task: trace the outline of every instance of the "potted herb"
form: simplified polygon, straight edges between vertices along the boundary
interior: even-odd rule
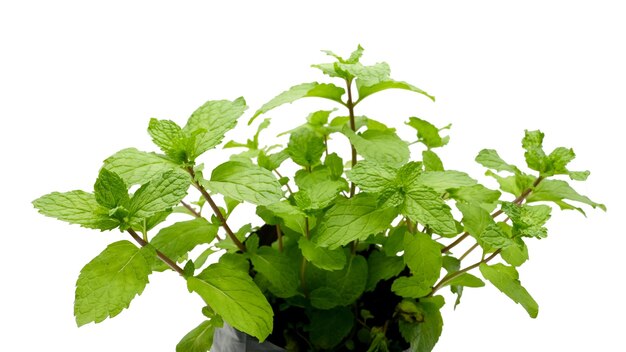
[[[572,149],[560,147],[548,153],[542,147],[544,133],[526,130],[521,143],[529,172],[504,161],[494,149],[483,149],[475,158],[499,184],[499,191],[484,186],[465,172],[446,169],[436,150],[447,145],[446,127],[441,128],[421,118],[409,117],[401,128],[414,130],[415,140],[403,141],[387,122],[360,115],[358,104],[385,89],[409,90],[434,101],[434,97],[408,83],[391,79],[388,64],[361,65],[361,46],[346,59],[327,51],[335,62],[313,65],[340,84],[314,82],[297,85],[278,95],[255,112],[249,122],[275,108],[309,96],[334,101],[340,109],[312,111],[302,125],[285,133],[289,136],[287,146],[261,143],[260,134],[270,123],[269,118],[259,123],[257,133],[244,143],[229,141],[223,148],[244,148],[226,162],[211,168],[200,162],[201,156],[222,144],[225,132],[233,129],[247,108],[244,99],[208,101],[195,111],[182,128],[174,121],[151,119],[147,131],[162,153],[145,152],[132,148],[121,150],[105,160],[92,191],[53,192],[32,202],[41,214],[100,231],[119,229],[128,237],[111,244],[83,268],[77,281],[74,313],[79,326],[118,315],[144,289],[152,272],[175,271],[191,291],[204,298],[206,319],[180,340],[176,351],[230,351],[432,351],[442,331],[443,290],[451,290],[458,305],[464,289],[480,287],[488,281],[536,318],[539,306],[520,283],[517,268],[528,259],[527,241],[544,238],[553,206],[583,212],[579,204],[606,208],[575,191],[565,179],[586,181],[589,171],[570,171],[566,165],[575,157]],[[239,204],[246,202],[256,205],[255,220],[238,229],[231,228],[229,219]],[[172,212],[188,214],[189,219],[164,226]],[[332,148],[330,140],[346,141],[346,154]],[[460,252],[457,246],[463,242],[473,244]],[[292,174],[284,174],[284,167],[298,169]],[[472,251],[483,255],[470,260]]]

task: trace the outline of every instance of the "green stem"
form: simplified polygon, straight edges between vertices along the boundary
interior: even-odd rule
[[[281,229],[280,224],[276,224],[276,231],[278,244],[278,248],[279,252],[283,253],[283,237]]]
[[[220,222],[220,224],[224,229],[229,237],[233,242],[241,251],[245,253],[247,251],[245,246],[236,236],[233,232],[228,225],[224,216],[221,211],[205,188],[196,180],[195,173],[191,167],[186,169],[192,177],[192,182],[195,188],[198,189],[209,205]]]
[[[197,218],[201,218],[201,214],[194,208],[189,204],[183,201],[181,201],[181,203],[191,214],[192,215]]]
[[[457,277],[475,268],[480,266],[481,264],[486,263],[485,264],[497,256],[501,251],[501,249],[498,249],[488,257],[485,258],[478,262],[458,271],[451,273],[447,275],[438,282],[433,288],[431,292],[428,296],[432,296],[442,287],[448,282]]]
[[[307,261],[306,259],[303,255],[302,258],[300,269],[300,275],[301,287],[303,292],[308,299],[308,291],[306,283],[306,271]],[[305,218],[305,237],[308,241],[310,235],[309,230],[309,219],[307,215]]]
[[[350,127],[352,131],[356,132],[356,126],[354,110],[355,103],[353,103],[352,90],[352,79],[348,79],[350,80],[346,80],[347,86],[347,91],[348,99],[346,105],[349,111]],[[357,153],[355,147],[351,142],[351,164],[353,168],[357,162]],[[356,190],[356,185],[351,181],[350,188],[350,197],[354,197]]]
[[[174,261],[158,250],[155,251],[159,259],[162,261],[172,269],[182,276],[184,273],[183,269],[178,266],[175,261]],[[128,229],[127,231],[136,242],[142,247],[146,247],[149,243],[140,236],[132,229]]]

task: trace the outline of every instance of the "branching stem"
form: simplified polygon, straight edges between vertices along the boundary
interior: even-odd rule
[[[352,91],[352,79],[346,80],[347,86],[347,96],[348,94],[346,105],[349,111],[350,127],[352,131],[356,132],[356,126],[354,110],[355,103],[353,102]],[[353,168],[357,162],[357,153],[355,147],[351,142],[351,164]],[[356,185],[351,181],[350,188],[350,197],[354,197],[356,190]]]
[[[189,204],[184,201],[181,201],[181,203],[191,214],[197,218],[201,218],[201,214],[194,208]]]
[[[442,287],[448,282],[457,277],[475,268],[480,266],[481,264],[486,263],[490,261],[498,255],[501,251],[501,249],[497,249],[494,253],[478,262],[460,270],[449,274],[445,276],[434,286],[431,292],[428,296],[432,296]]]
[[[244,244],[239,240],[233,232],[228,225],[224,216],[221,211],[205,188],[196,180],[196,176],[194,171],[191,167],[186,169],[192,178],[192,182],[194,186],[202,195],[210,206],[220,222],[220,224],[224,229],[229,237],[233,242],[242,252],[246,252],[246,248]]]
[[[155,251],[160,260],[162,261],[172,269],[182,276],[184,272],[183,269],[178,266],[175,261],[174,261],[158,250]],[[142,247],[144,247],[149,244],[149,243],[140,236],[132,229],[128,229],[127,231],[136,242]]]

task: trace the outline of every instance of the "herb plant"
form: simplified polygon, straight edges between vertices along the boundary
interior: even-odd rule
[[[545,225],[555,204],[561,209],[581,211],[577,203],[606,208],[575,191],[564,178],[584,182],[590,172],[569,170],[567,164],[576,157],[572,149],[560,147],[548,153],[541,147],[545,135],[539,131],[526,131],[521,143],[530,173],[504,161],[494,149],[483,149],[475,158],[499,184],[499,190],[489,189],[464,172],[446,169],[436,150],[448,144],[447,131],[419,117],[410,117],[402,128],[415,130],[415,140],[404,141],[385,123],[356,113],[359,104],[379,92],[391,88],[409,90],[434,101],[432,96],[411,84],[391,79],[388,64],[362,65],[361,46],[346,59],[327,51],[335,62],[312,65],[339,83],[305,83],[291,87],[258,109],[248,122],[277,107],[307,97],[325,98],[342,109],[313,111],[302,125],[286,133],[290,137],[286,146],[262,144],[259,136],[271,120],[262,120],[255,135],[244,143],[228,141],[223,148],[244,148],[226,162],[208,170],[199,158],[222,144],[225,133],[233,129],[247,108],[244,99],[208,101],[194,112],[183,127],[170,120],[150,119],[148,132],[162,153],[123,149],[105,160],[92,191],[53,192],[32,202],[41,214],[88,228],[106,231],[117,229],[130,237],[112,243],[82,269],[76,284],[74,315],[79,326],[118,315],[146,286],[151,273],[172,270],[181,276],[190,291],[203,297],[205,319],[179,342],[176,351],[207,351],[211,347],[214,329],[225,323],[260,340],[268,339],[290,351],[432,351],[442,331],[443,289],[450,289],[459,304],[464,289],[485,286],[481,276],[525,309],[533,319],[538,313],[538,304],[521,284],[517,270],[529,257],[525,241],[547,237]],[[250,216],[235,211],[243,201],[256,205],[257,220],[236,230],[229,226],[230,216]],[[348,141],[350,154],[342,156],[328,146],[330,138]],[[187,214],[191,218],[151,232],[174,212]],[[290,163],[300,168],[294,175],[282,175],[279,168]],[[455,251],[463,240],[475,243],[464,252]],[[479,261],[468,261],[468,255],[475,250],[483,252]],[[218,251],[219,261],[206,266],[208,258]]]

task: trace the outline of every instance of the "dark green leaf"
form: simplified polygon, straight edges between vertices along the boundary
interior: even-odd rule
[[[311,290],[310,295],[311,302],[313,306],[321,309],[329,309],[338,306],[343,306],[351,304],[363,294],[368,276],[368,264],[364,257],[357,255],[350,257],[346,266],[341,270],[331,271],[327,271],[319,269],[314,266],[307,266],[306,279],[307,287]]]
[[[410,350],[416,352],[431,352],[438,340],[441,334],[443,325],[443,321],[440,310],[443,305],[443,300],[441,296],[438,296],[426,299],[421,299],[417,306],[423,313],[423,322],[417,322],[399,321],[400,332],[405,339],[410,342],[411,346]]]
[[[262,293],[247,273],[231,268],[220,263],[216,263],[206,268],[202,273],[195,277],[187,278],[188,289],[199,294],[207,304],[229,324],[239,330],[255,337],[262,341],[272,332],[273,320],[273,310]]]
[[[93,322],[98,323],[109,317],[115,317],[124,309],[129,307],[130,303],[135,296],[141,294],[148,282],[148,276],[151,272],[151,263],[156,259],[154,248],[147,246],[140,249],[130,242],[124,240],[110,244],[107,248],[91,261],[82,269],[76,284],[76,290],[74,312],[78,326]]]
[[[352,329],[354,322],[354,317],[349,307],[338,307],[331,310],[313,310],[309,315],[310,323],[309,330],[311,342],[316,346],[325,349],[331,349],[340,343],[348,334]]]
[[[374,250],[368,258],[368,279],[365,291],[370,291],[374,290],[378,282],[382,280],[386,280],[398,275],[406,266],[402,257],[394,256],[387,256],[378,250]]]

